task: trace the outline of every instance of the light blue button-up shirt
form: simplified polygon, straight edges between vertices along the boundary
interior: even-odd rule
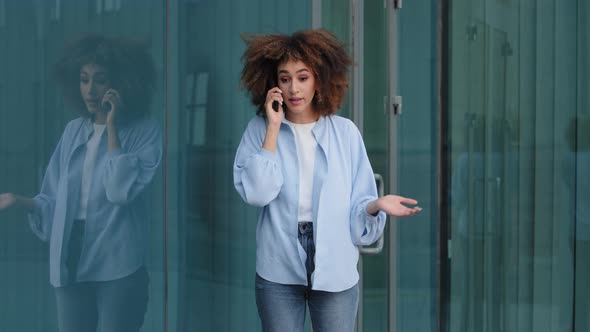
[[[132,273],[144,264],[148,245],[148,228],[150,212],[146,203],[145,189],[155,174],[162,156],[162,141],[160,129],[154,121],[143,119],[135,122],[131,125],[119,128],[118,132],[121,148],[116,150],[108,151],[108,137],[104,132],[98,148],[88,202],[86,223],[81,256],[78,264],[77,281],[107,281],[124,277]],[[66,262],[68,243],[73,221],[80,204],[81,181],[86,145],[94,130],[91,120],[86,118],[78,118],[69,122],[49,162],[42,184],[40,193],[34,197],[35,210],[29,214],[29,223],[34,233],[44,241],[49,241],[50,281],[53,286],[57,287],[69,284]]]
[[[359,280],[357,265],[359,254],[357,246],[370,244],[376,241],[382,233],[385,225],[386,215],[381,210],[375,217],[366,212],[367,204],[377,198],[377,190],[373,172],[360,134],[354,123],[347,119],[333,115],[320,117],[312,132],[318,144],[315,161],[312,196],[314,235],[316,247],[315,270],[312,276],[312,289],[336,292],[352,288]],[[306,285],[307,279],[304,262],[305,252],[298,241],[299,166],[294,134],[289,126],[283,121],[279,133],[276,152],[272,153],[262,148],[266,133],[267,123],[265,118],[258,116],[250,121],[239,145],[234,162],[234,186],[245,202],[261,208],[257,225],[257,240],[256,271],[262,278],[276,283]]]

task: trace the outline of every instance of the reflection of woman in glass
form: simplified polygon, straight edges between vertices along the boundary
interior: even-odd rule
[[[68,99],[82,110],[82,116],[68,123],[50,160],[39,194],[33,198],[27,198],[8,193],[0,194],[0,210],[14,205],[27,208],[32,231],[50,244],[50,282],[55,287],[60,331],[96,331],[98,326],[101,331],[138,331],[142,325],[148,301],[148,277],[145,267],[145,256],[147,249],[149,211],[146,205],[145,189],[154,176],[162,155],[162,145],[159,127],[146,116],[155,78],[155,71],[149,55],[141,46],[132,43],[95,36],[88,36],[71,45],[55,67],[56,76]]]
[[[416,200],[390,195],[378,198],[374,176],[359,131],[351,121],[334,114],[341,105],[347,88],[347,72],[350,61],[343,47],[332,34],[323,30],[310,30],[296,33],[290,36],[282,35],[261,36],[247,40],[247,49],[243,57],[245,64],[242,75],[242,83],[252,96],[252,103],[258,107],[258,115],[248,124],[236,154],[234,169],[235,188],[247,203],[261,208],[257,229],[256,302],[264,331],[303,331],[306,302],[309,309],[314,331],[354,331],[358,302],[358,273],[356,268],[359,254],[357,246],[372,244],[383,232],[386,214],[397,216],[410,216],[421,210],[417,207],[409,208],[401,204],[416,204]]]

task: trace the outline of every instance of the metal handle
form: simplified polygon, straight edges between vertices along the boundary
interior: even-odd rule
[[[384,245],[384,237],[382,233],[377,242],[375,247],[363,246],[359,247],[359,253],[367,255],[373,255],[381,253],[383,249]],[[380,174],[374,173],[375,179],[377,184],[378,196],[381,197],[384,195],[384,182],[383,178]]]

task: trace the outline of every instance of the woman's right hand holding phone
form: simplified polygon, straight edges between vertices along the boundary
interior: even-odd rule
[[[282,92],[278,87],[272,87],[267,93],[265,104],[265,110],[268,122],[268,125],[266,135],[263,146],[263,148],[269,151],[274,153],[276,150],[277,141],[279,133],[282,120],[284,117],[283,101]],[[276,110],[273,107],[273,103],[277,102],[278,106]]]
[[[277,87],[272,87],[267,93],[266,101],[265,106],[266,115],[270,125],[274,125],[280,127],[281,122],[284,116],[283,102],[282,91]]]

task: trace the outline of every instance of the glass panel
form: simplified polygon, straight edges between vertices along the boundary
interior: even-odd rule
[[[178,40],[173,42],[170,51],[172,61],[171,70],[169,129],[171,134],[168,178],[169,206],[168,215],[169,219],[170,301],[170,331],[260,331],[260,325],[257,313],[254,294],[257,209],[246,205],[234,190],[232,169],[234,156],[246,124],[255,114],[255,109],[239,86],[242,64],[240,58],[246,46],[240,37],[240,33],[287,33],[311,27],[310,2],[279,2],[271,0],[257,0],[239,1],[223,0],[219,1],[184,1],[171,9],[179,18]]]
[[[363,119],[363,135],[365,144],[374,172],[385,178],[384,183],[387,183],[387,123],[384,111],[384,98],[387,94],[387,35],[386,26],[387,16],[382,3],[374,1],[363,1],[363,43],[362,47],[363,57],[362,63],[355,59],[355,66],[363,66],[363,92],[362,109],[353,110],[362,114]],[[387,242],[385,246],[382,252],[376,255],[362,255],[359,261],[359,268],[362,272],[361,278],[362,286],[362,298],[360,302],[362,317],[358,317],[365,331],[387,331],[388,318],[387,259]],[[340,39],[352,41],[350,36],[352,15],[359,15],[355,12],[351,14],[351,4],[347,1],[330,1],[322,0],[322,26],[338,35]],[[347,117],[351,116],[349,101],[338,114]],[[353,90],[349,89],[349,98]]]
[[[578,1],[578,36],[577,89],[578,105],[576,117],[570,120],[567,128],[568,134],[568,151],[565,158],[569,164],[565,171],[575,169],[575,176],[570,175],[566,177],[566,182],[569,193],[575,194],[575,198],[568,196],[570,201],[574,206],[568,205],[568,211],[575,211],[575,248],[574,271],[575,289],[574,293],[575,301],[575,331],[581,331],[590,330],[590,286],[587,281],[590,277],[590,267],[588,263],[590,255],[590,179],[588,175],[590,171],[590,100],[589,96],[590,86],[590,26],[587,18],[590,17],[590,4],[586,1]]]
[[[399,191],[405,196],[417,198],[425,209],[419,216],[400,223],[399,238],[398,330],[403,331],[436,331],[437,271],[437,225],[427,221],[436,219],[436,187],[432,185],[436,181],[437,167],[436,151],[432,148],[437,135],[436,127],[437,121],[436,107],[437,103],[437,68],[432,59],[437,57],[435,25],[438,16],[436,4],[409,1],[404,7],[400,25],[400,55],[399,84],[405,107],[409,112],[400,117],[399,136]],[[387,94],[387,12],[380,1],[364,1],[363,90],[362,110],[364,122],[363,133],[365,143],[374,172],[387,177],[387,122],[384,110],[384,98]],[[386,240],[384,251],[377,255],[362,255],[363,282],[362,321],[364,331],[386,331],[388,327],[388,264],[387,253],[389,245]],[[332,1],[323,1],[323,27],[337,31],[346,31],[343,26],[349,18],[349,3],[341,2],[339,11],[334,9]]]
[[[349,54],[352,54],[351,33],[351,8],[350,1],[334,0],[320,0],[322,8],[321,11],[322,15],[321,19],[322,27],[334,33],[338,38],[341,41],[348,45]],[[344,99],[344,104],[342,108],[338,113],[341,116],[346,117],[350,117],[350,103],[352,91],[350,88],[348,91],[348,98]]]
[[[450,8],[449,34],[450,70],[449,131],[450,175],[452,208],[450,212],[450,314],[448,323],[449,331],[572,331],[574,293],[578,300],[578,289],[574,287],[574,260],[587,258],[581,251],[574,256],[573,236],[579,234],[575,227],[572,203],[581,201],[579,172],[581,154],[576,155],[575,136],[568,141],[568,129],[583,108],[577,100],[578,84],[583,76],[578,55],[580,44],[579,24],[576,3],[525,0],[515,1],[454,1]],[[576,317],[586,316],[576,308]],[[583,272],[578,268],[576,281]]]
[[[351,24],[351,6],[350,1],[332,0],[320,0],[322,4],[322,27],[331,31],[337,35],[340,40],[346,41],[350,40]]]
[[[156,70],[156,87],[149,108],[159,130],[164,133],[164,31],[165,13],[162,9],[164,1],[87,0],[79,1],[0,0],[0,128],[0,193],[10,192],[30,198],[40,192],[43,176],[64,129],[69,121],[79,116],[78,111],[87,112],[86,106],[70,106],[66,104],[53,76],[54,65],[63,52],[64,44],[90,32],[136,40],[146,44]],[[111,280],[100,285],[111,285],[122,277],[113,273],[137,267],[141,260],[133,261],[132,255],[147,256],[145,264],[150,279],[149,290],[142,288],[137,291],[143,295],[150,294],[144,320],[142,302],[125,305],[126,309],[140,308],[139,320],[143,320],[143,331],[162,331],[164,323],[163,246],[164,197],[162,167],[155,171],[150,185],[137,197],[133,196],[124,208],[104,198],[106,189],[100,189],[97,177],[105,172],[106,136],[103,136],[97,152],[94,185],[91,190],[86,223],[77,276],[82,276],[84,262],[94,267],[83,274],[86,280]],[[31,231],[24,209],[10,208],[0,211],[0,292],[0,331],[57,331],[57,310],[65,306],[56,304],[56,278],[50,278],[50,260],[55,261],[60,257],[51,251],[48,244],[40,241]],[[73,184],[65,193],[70,195],[55,194],[56,204],[70,203],[77,198],[82,169],[80,154],[65,155],[54,176],[48,174],[46,178],[60,178],[61,183]],[[123,74],[135,66],[123,65],[121,71],[111,68],[107,76],[127,103],[121,114],[130,109],[137,100],[125,94],[129,86],[117,83],[115,77],[130,78]],[[59,246],[62,233],[72,243],[73,233],[60,226],[59,208],[55,208],[55,216],[49,213],[42,225],[53,223],[51,247]],[[69,294],[79,299],[70,303],[76,309],[83,309],[82,302],[93,303],[91,288],[96,284],[80,286],[90,292],[82,294],[74,289]],[[73,95],[79,99],[79,66],[73,66]],[[139,213],[141,201],[150,207],[147,219],[138,220],[129,214]],[[128,157],[131,150],[129,138],[121,134],[122,158]],[[78,205],[67,207],[66,225],[71,225]],[[95,244],[100,255],[83,256]],[[110,211],[101,213],[117,217],[94,218],[101,208]],[[63,136],[62,147],[75,142]],[[124,222],[138,227],[132,232],[125,228]],[[107,266],[116,260],[128,262],[122,265]],[[64,321],[82,317],[69,313]],[[126,60],[118,52],[113,61]],[[124,321],[132,317],[128,309]],[[111,306],[122,305],[116,299]],[[104,206],[91,206],[104,201]],[[111,240],[119,236],[127,240]],[[62,286],[58,291],[68,291]],[[157,155],[150,152],[148,158]]]
[[[387,167],[387,119],[384,110],[384,99],[387,94],[387,54],[387,16],[382,3],[377,1],[364,1],[363,62],[364,70],[363,103],[363,136],[368,155],[374,172],[383,176],[385,188],[388,180]],[[386,331],[388,327],[388,311],[387,252],[389,243],[385,241],[383,251],[376,255],[362,255],[362,278],[363,282],[362,317],[364,331]],[[386,240],[389,231],[387,226],[384,235]]]
[[[398,331],[438,331],[438,293],[439,289],[438,264],[439,200],[438,195],[439,169],[439,160],[437,148],[439,137],[439,80],[438,75],[439,65],[437,61],[439,57],[437,24],[439,15],[438,1],[405,1],[399,16],[399,81],[400,93],[403,98],[403,113],[399,116],[398,135],[398,182],[399,194],[417,199],[423,211],[410,219],[399,219],[398,297]]]

